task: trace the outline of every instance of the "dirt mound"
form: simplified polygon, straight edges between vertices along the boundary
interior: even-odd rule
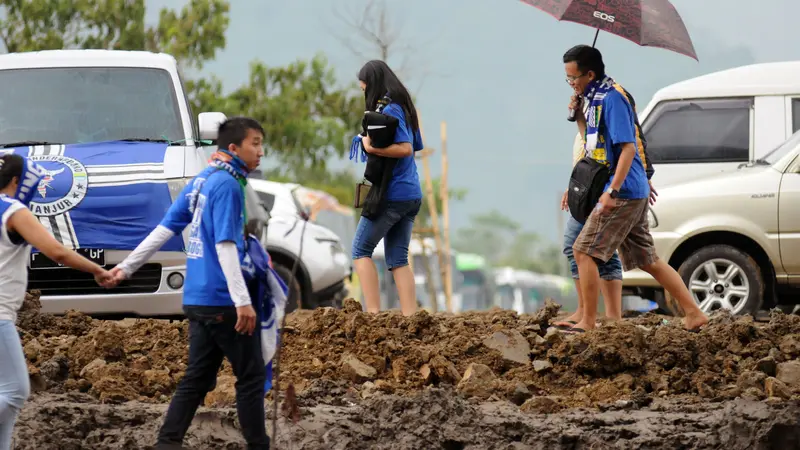
[[[521,315],[505,310],[432,315],[424,311],[407,318],[393,312],[366,314],[358,302],[348,300],[342,310],[325,308],[291,314],[283,334],[282,389],[292,382],[302,407],[346,401],[347,396],[365,398],[378,394],[408,394],[432,386],[452,386],[466,398],[509,401],[529,412],[553,412],[576,406],[611,408],[620,401],[642,406],[659,397],[690,396],[695,401],[732,399],[737,397],[789,399],[800,392],[800,317],[774,311],[768,323],[756,323],[750,318],[717,313],[707,327],[697,334],[684,331],[679,321],[649,314],[615,323],[607,323],[593,332],[569,337],[548,326],[560,309],[551,301],[535,315]],[[105,403],[130,401],[167,402],[186,367],[188,335],[187,323],[156,320],[100,321],[72,311],[61,318],[38,313],[37,294],[26,297],[26,310],[20,313],[18,324],[36,391],[55,392],[85,391]],[[228,367],[223,367],[216,391],[208,396],[206,405],[225,406],[234,404],[234,380]]]
[[[767,324],[757,324],[749,317],[735,318],[720,312],[713,317],[710,325],[697,334],[683,330],[679,320],[646,314],[637,318],[604,325],[595,331],[571,337],[547,326],[559,309],[552,303],[534,316],[519,316],[511,311],[471,312],[456,316],[419,313],[408,319],[390,312],[373,315],[361,312],[358,303],[350,302],[344,310],[320,309],[290,322],[284,334],[286,344],[283,371],[302,393],[317,378],[350,383],[364,395],[377,391],[387,393],[418,391],[426,385],[453,385],[467,397],[506,399],[530,411],[553,412],[565,407],[584,406],[607,407],[620,400],[646,406],[655,397],[688,395],[711,400],[732,399],[742,395],[756,399],[771,397],[788,399],[800,391],[800,364],[793,359],[800,354],[800,317],[773,312]]]
[[[186,323],[155,320],[142,320],[117,322],[96,320],[77,312],[71,311],[61,317],[40,313],[36,307],[38,303],[38,292],[26,295],[26,304],[31,308],[23,308],[17,322],[35,391],[47,390],[54,392],[73,391],[88,392],[103,402],[119,402],[137,399],[143,401],[166,401],[186,368],[188,341],[188,327]]]

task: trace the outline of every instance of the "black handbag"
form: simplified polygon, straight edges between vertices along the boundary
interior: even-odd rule
[[[603,193],[606,185],[610,178],[610,171],[609,167],[587,156],[578,161],[573,170],[569,181],[567,201],[570,213],[579,223],[584,223],[594,209]]]

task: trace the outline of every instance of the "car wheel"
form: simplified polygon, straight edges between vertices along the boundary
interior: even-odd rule
[[[748,254],[734,247],[727,245],[713,245],[697,250],[682,263],[678,272],[698,305],[706,313],[719,309],[729,309],[733,315],[751,314],[755,316],[762,306],[764,294],[764,283],[762,274],[755,260]],[[676,304],[667,293],[667,302],[674,313]]]
[[[300,282],[298,278],[298,274],[296,273],[293,280],[289,280],[292,278],[291,273],[291,268],[277,263],[274,265],[274,269],[287,286],[289,290],[289,293],[285,310],[287,314],[297,309],[299,305],[302,291]]]

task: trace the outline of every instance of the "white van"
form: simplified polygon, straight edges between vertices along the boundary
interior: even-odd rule
[[[41,182],[31,208],[40,221],[61,242],[105,267],[111,267],[120,262],[157,226],[166,211],[189,180],[207,166],[207,159],[197,139],[216,139],[218,124],[226,118],[222,113],[201,113],[196,120],[186,96],[176,61],[171,55],[136,51],[79,50],[0,54],[0,150],[27,155],[50,172]],[[39,253],[31,256],[28,288],[41,290],[43,310],[55,314],[74,308],[92,314],[131,314],[149,316],[180,314],[185,271],[185,236],[174,238],[130,279],[110,290],[99,287],[90,275],[57,265]]]
[[[298,295],[303,309],[311,309],[322,306],[338,307],[349,292],[344,282],[351,277],[352,269],[351,258],[342,244],[342,238],[329,229],[313,222],[295,194],[300,185],[288,183],[279,183],[250,177],[248,183],[258,195],[264,207],[270,215],[267,231],[267,249],[272,258],[275,270],[289,284],[292,268],[297,264],[295,279],[290,287],[291,291],[287,311],[296,309]]]
[[[648,144],[647,150],[655,168],[653,182],[656,188],[721,172],[758,159],[779,145],[800,128],[800,61],[748,65],[712,73],[677,83],[659,90],[644,109],[638,108],[640,121]]]

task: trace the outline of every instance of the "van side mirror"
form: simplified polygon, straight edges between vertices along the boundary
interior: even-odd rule
[[[200,139],[205,140],[216,141],[218,137],[218,131],[219,125],[225,121],[227,117],[224,113],[218,112],[205,112],[198,115],[198,124],[200,136]]]

